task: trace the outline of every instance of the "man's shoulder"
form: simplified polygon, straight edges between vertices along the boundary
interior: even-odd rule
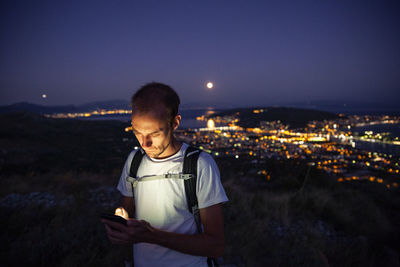
[[[141,149],[137,147],[134,147],[132,151],[129,154],[127,158],[127,162],[129,162],[129,164],[130,164],[136,154],[137,153],[139,152],[140,154],[141,150]]]
[[[211,154],[205,151],[201,151],[201,152],[198,159],[198,167],[201,171],[201,169],[210,168],[218,168],[216,163],[215,160]]]
[[[214,161],[214,159],[211,154],[203,150],[199,150],[201,151],[199,155],[199,160],[202,160],[206,162],[210,162]]]
[[[188,148],[193,149],[193,151],[197,151],[196,150],[200,151],[199,155],[198,160],[203,162],[206,163],[213,162],[214,160],[210,153],[207,152],[198,147],[186,144],[187,143],[183,143],[185,146],[185,155]]]
[[[137,147],[134,147],[132,151],[130,152],[129,156],[133,156],[132,157],[138,152],[142,152],[141,148]]]

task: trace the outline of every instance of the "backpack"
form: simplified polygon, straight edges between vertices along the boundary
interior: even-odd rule
[[[185,192],[188,206],[188,210],[193,214],[197,229],[197,233],[202,233],[201,220],[198,206],[198,202],[196,193],[197,175],[197,163],[199,156],[202,151],[196,147],[190,146],[186,149],[184,156],[183,167],[182,174],[167,174],[148,177],[140,179],[141,178],[137,178],[137,172],[143,157],[146,153],[141,148],[136,152],[131,162],[130,171],[130,176],[125,179],[131,183],[132,189],[132,194],[134,194],[134,188],[139,181],[146,180],[166,179],[171,178],[176,178],[184,180]],[[218,266],[216,260],[212,258],[207,259],[208,266]]]

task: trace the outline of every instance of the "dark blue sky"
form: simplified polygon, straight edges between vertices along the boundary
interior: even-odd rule
[[[176,89],[185,103],[193,102],[214,103],[218,102],[266,105],[315,100],[366,101],[394,102],[400,99],[400,4],[396,1],[210,1],[129,1],[125,0],[63,1],[36,1],[2,0],[0,5],[0,75],[1,105],[24,101],[43,104],[79,104],[94,101],[116,99],[129,99],[135,89],[150,81],[157,81],[167,83]],[[204,84],[209,80],[215,83],[214,90],[207,91]],[[41,99],[42,92],[49,96],[45,99]]]

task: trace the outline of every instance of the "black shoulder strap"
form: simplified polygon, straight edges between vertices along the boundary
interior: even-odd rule
[[[131,162],[130,171],[129,173],[130,177],[136,178],[137,176],[137,172],[143,157],[145,153],[142,149],[139,148],[135,153],[133,157]],[[132,186],[132,195],[134,192],[133,183]]]
[[[183,167],[183,174],[192,174],[193,178],[184,180],[186,199],[187,197],[188,208],[191,213],[193,213],[197,227],[198,232],[201,233],[202,231],[201,227],[200,216],[198,206],[198,202],[196,193],[197,175],[197,164],[198,158],[201,152],[201,150],[190,145],[186,150],[184,158]]]
[[[199,156],[202,151],[199,149],[189,145],[185,153],[183,165],[183,174],[192,174],[194,178],[184,180],[185,190],[189,210],[194,216],[197,228],[198,233],[202,232],[201,224],[201,220],[199,211],[196,191],[197,185],[196,187],[197,181],[197,164]],[[215,258],[207,258],[207,262],[208,266],[213,267],[217,267],[219,266]]]

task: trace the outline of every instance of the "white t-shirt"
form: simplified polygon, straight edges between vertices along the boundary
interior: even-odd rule
[[[168,179],[144,181],[138,183],[134,190],[135,200],[135,218],[141,220],[146,220],[155,228],[165,231],[186,234],[196,234],[197,230],[193,215],[188,209],[183,179],[172,179]],[[149,266],[207,266],[206,257],[196,256],[186,254],[164,247],[155,244],[143,243],[134,244],[134,267]],[[197,196],[199,209],[228,201],[227,197],[221,183],[219,170],[213,158],[208,154],[204,152],[200,154],[197,165],[198,174],[197,183]],[[189,145],[183,143],[181,149],[169,158],[161,159],[154,159],[145,155],[142,160],[137,173],[138,177],[153,175],[172,174],[182,173],[184,153]],[[132,197],[131,184],[125,180],[129,176],[129,172],[132,159],[137,149],[130,153],[124,167],[117,188],[123,196]]]

